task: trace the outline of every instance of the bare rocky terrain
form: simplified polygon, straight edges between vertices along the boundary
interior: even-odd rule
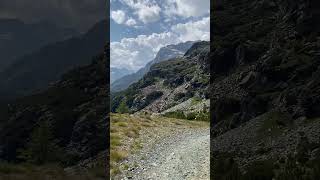
[[[213,39],[211,49],[210,83],[211,119],[211,155],[212,159],[211,178],[220,180],[233,179],[278,179],[319,179],[320,175],[319,167],[320,151],[319,125],[320,109],[320,61],[319,57],[320,41],[319,11],[320,7],[319,1],[261,0],[218,0],[212,6],[214,12],[211,16]]]

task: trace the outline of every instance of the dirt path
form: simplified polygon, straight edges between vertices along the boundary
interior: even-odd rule
[[[143,133],[142,137],[145,141],[143,149],[138,153],[129,157],[126,163],[130,164],[130,166],[123,177],[120,179],[137,179],[141,180],[145,179],[152,180],[204,180],[209,179],[209,164],[210,160],[209,143],[210,138],[209,128],[205,126],[195,128],[191,126],[187,127],[181,126],[179,127],[167,127],[166,132],[167,133],[154,131],[150,129]]]

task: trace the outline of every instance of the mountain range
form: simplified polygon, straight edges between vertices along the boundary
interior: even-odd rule
[[[133,71],[125,68],[121,68],[111,67],[110,70],[110,77],[111,83],[112,83],[117,80],[123,77],[124,76],[134,73]]]
[[[0,83],[1,87],[0,91],[3,96],[9,99],[26,95],[33,93],[38,90],[44,89],[51,83],[58,80],[62,74],[71,69],[79,66],[89,64],[91,60],[91,58],[102,51],[104,46],[107,41],[107,20],[96,23],[87,33],[74,37],[68,38],[68,39],[46,45],[39,49],[29,54],[17,59],[14,63],[3,70],[0,74]]]
[[[170,45],[160,48],[160,49],[153,60],[146,64],[146,66],[140,69],[136,72],[122,77],[115,81],[111,83],[111,92],[116,92],[124,90],[134,83],[141,79],[150,69],[152,65],[175,57],[179,57],[183,56],[186,51],[191,47],[194,42],[190,41],[182,43],[181,43],[174,45]]]
[[[19,58],[24,55],[30,54],[35,51],[48,44],[64,40],[73,36],[79,35],[76,30],[69,28],[62,28],[48,22],[39,22],[31,24],[27,24],[17,19],[0,19],[0,59],[1,57],[0,66],[0,71],[12,64]]]

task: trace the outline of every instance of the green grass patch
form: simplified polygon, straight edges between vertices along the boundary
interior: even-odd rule
[[[183,119],[197,121],[208,121],[208,122],[210,121],[210,117],[209,112],[193,112],[186,114],[181,111],[175,111],[173,112],[168,112],[164,114],[165,117],[179,119]]]
[[[191,101],[191,105],[195,105],[201,102],[203,100],[199,97],[193,97]]]

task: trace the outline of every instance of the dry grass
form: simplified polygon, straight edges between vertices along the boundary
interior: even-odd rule
[[[135,141],[131,146],[131,148],[132,152],[136,152],[142,149],[143,147],[141,142],[139,141]]]
[[[110,141],[110,149],[111,147],[110,158],[111,170],[110,172],[112,176],[114,176],[119,173],[123,170],[128,169],[124,165],[120,166],[120,162],[121,162],[127,158],[128,154],[132,153],[137,152],[137,147],[136,142],[139,136],[139,131],[143,128],[142,123],[146,123],[144,118],[138,117],[132,117],[127,114],[111,114]]]
[[[110,148],[111,150],[110,155],[111,175],[114,176],[119,173],[123,170],[127,169],[126,164],[120,165],[121,162],[126,159],[129,154],[136,153],[141,150],[143,146],[139,139],[139,134],[142,129],[154,127],[156,123],[154,121],[150,115],[132,116],[128,114],[111,114],[110,139]]]
[[[110,153],[110,160],[114,162],[119,162],[125,159],[128,155],[129,154],[125,151],[117,150],[118,151],[114,150],[111,150]]]
[[[153,127],[153,125],[147,122],[143,122],[141,125],[144,127]]]
[[[124,134],[128,137],[133,138],[137,138],[139,134],[138,133],[137,131],[129,130],[127,131],[125,131]]]
[[[121,127],[127,127],[129,125],[125,122],[119,122],[115,124],[118,126]]]
[[[149,132],[154,132],[156,131],[161,134],[171,128],[182,127],[180,128],[188,127],[192,128],[199,127],[208,126],[207,122],[190,121],[164,117],[160,116],[154,117],[145,114],[139,115],[120,114],[116,114],[112,113],[110,116],[111,123],[110,130],[111,134],[110,135],[111,139],[110,144],[111,153],[110,151],[110,173],[112,177],[113,177],[125,170],[129,168],[128,164],[123,162],[126,158],[132,154],[139,152],[143,147],[143,143],[139,135],[141,130],[145,130],[150,128]]]
[[[120,140],[121,142],[121,137],[119,135],[112,133],[110,135],[110,147],[113,148],[114,148],[121,145],[121,143]]]
[[[178,121],[174,122],[176,125],[183,125],[183,123]]]
[[[111,166],[110,173],[111,176],[114,176],[120,173],[121,172],[119,166]]]

